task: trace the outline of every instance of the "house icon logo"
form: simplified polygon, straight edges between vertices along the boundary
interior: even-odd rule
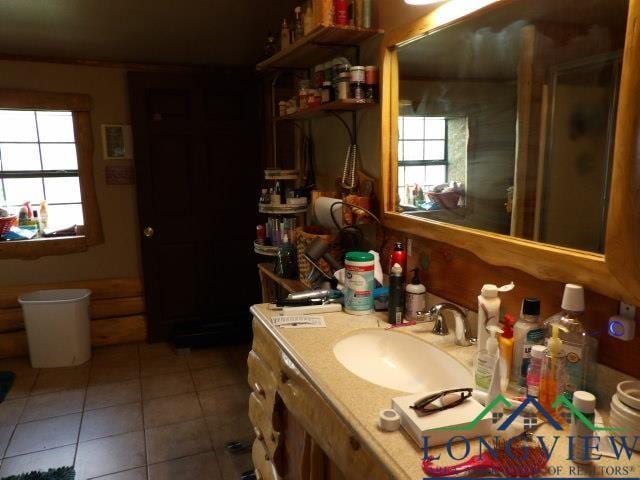
[[[510,410],[513,406],[511,402],[500,393],[490,404],[489,403],[473,421],[463,426],[443,427],[437,430],[470,431],[491,412],[494,425],[500,423],[496,430],[505,431],[517,418],[523,418],[525,430],[528,430],[537,424],[540,416],[552,427],[558,431],[562,431],[563,428],[556,418],[544,408],[535,397],[529,396],[516,408],[512,412],[506,419],[502,413],[492,412],[496,407],[501,405]],[[591,419],[586,416],[575,407],[570,400],[563,395],[559,395],[552,406],[555,410],[561,407],[565,407],[561,415],[568,425],[571,421],[573,416],[580,421],[592,431],[620,431],[625,429],[600,426],[596,426]]]

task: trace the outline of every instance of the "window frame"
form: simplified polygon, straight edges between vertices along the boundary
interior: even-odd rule
[[[104,238],[94,180],[93,164],[94,146],[90,114],[91,106],[91,97],[86,94],[64,93],[6,89],[0,89],[0,108],[20,110],[49,110],[72,111],[72,116],[78,163],[78,174],[84,220],[84,227],[79,235],[67,237],[9,241],[0,241],[0,259],[19,258],[35,258],[43,256],[76,253],[86,251],[89,247],[103,243]]]

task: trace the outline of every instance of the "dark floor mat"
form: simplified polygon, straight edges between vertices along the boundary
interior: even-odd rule
[[[3,401],[13,385],[16,377],[15,373],[8,371],[0,371],[0,402]]]
[[[75,480],[75,471],[73,467],[60,467],[62,468],[50,469],[46,472],[42,471],[36,471],[24,474],[2,478],[1,480]]]

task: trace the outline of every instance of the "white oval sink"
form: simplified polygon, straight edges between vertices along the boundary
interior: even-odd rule
[[[470,371],[461,363],[436,347],[419,339],[403,333],[384,330],[362,330],[335,343],[333,351],[336,357],[343,366],[356,375],[370,382],[385,387],[410,393],[433,391],[453,388],[472,387],[472,377]]]

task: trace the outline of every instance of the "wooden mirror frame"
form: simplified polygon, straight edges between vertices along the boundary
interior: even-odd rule
[[[523,0],[449,0],[420,19],[386,34],[381,49],[381,189],[381,208],[384,226],[412,235],[446,243],[468,250],[490,264],[516,268],[541,279],[570,283],[579,283],[592,290],[640,306],[640,5],[640,0],[630,0],[617,117],[611,189],[604,255],[541,243],[423,218],[411,218],[396,212],[398,140],[399,86],[398,47],[419,37],[430,34],[459,22]]]

